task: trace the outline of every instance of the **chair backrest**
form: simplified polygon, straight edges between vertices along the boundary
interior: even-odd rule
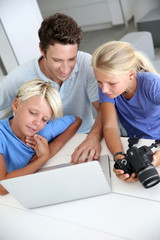
[[[132,32],[128,33],[123,37],[119,40],[122,41],[127,42],[133,45],[133,47],[137,50],[141,51],[147,55],[151,61],[155,59],[155,53],[154,49],[153,40],[152,36],[150,32],[143,31],[141,32]]]
[[[5,109],[0,111],[0,119],[3,119],[8,117],[12,115],[13,113],[11,105],[10,107],[9,107]],[[0,75],[0,82],[4,80],[2,79],[6,76],[3,75]]]

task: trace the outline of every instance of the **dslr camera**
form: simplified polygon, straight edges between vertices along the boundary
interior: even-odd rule
[[[160,177],[157,171],[152,164],[153,158],[152,159],[153,153],[151,149],[153,147],[157,147],[157,145],[156,144],[152,144],[149,148],[148,146],[143,146],[139,148],[133,146],[127,150],[127,153],[125,158],[123,159],[119,159],[119,160],[115,162],[114,167],[117,169],[121,169],[125,172],[123,173],[127,173],[130,175],[134,172],[136,173],[139,179],[139,180],[145,188],[149,188],[152,187],[160,182]]]

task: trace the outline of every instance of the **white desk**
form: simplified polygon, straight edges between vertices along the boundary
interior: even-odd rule
[[[139,182],[128,184],[118,179],[113,173],[111,178],[112,186],[112,193],[106,195],[60,204],[35,209],[31,210],[25,209],[9,194],[5,196],[0,196],[0,239],[5,240],[39,240],[43,239],[48,240],[52,239],[57,240],[69,239],[88,240],[116,240],[120,239],[143,240],[160,240],[160,229],[159,225],[160,219],[160,184],[150,189],[145,189]],[[76,134],[62,149],[56,156],[49,160],[47,164],[44,167],[59,163],[63,158],[63,162],[70,162],[70,156],[77,145],[85,139],[86,135]],[[106,154],[111,156],[105,144],[104,140],[102,140],[102,150],[101,155]],[[140,141],[138,145],[150,145],[152,141],[148,140]],[[124,149],[127,149],[127,138],[123,138]],[[113,159],[109,162],[113,165]]]

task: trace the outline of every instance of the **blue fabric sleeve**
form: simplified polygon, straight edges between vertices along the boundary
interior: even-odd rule
[[[3,141],[4,143],[3,138],[3,133],[2,135],[0,131],[0,153],[3,154],[4,153],[3,146]]]
[[[40,131],[39,134],[43,136],[49,141],[50,141],[55,138],[55,137],[59,135],[66,130],[69,126],[75,122],[75,117],[71,115],[66,115],[62,117],[54,120],[53,121],[49,121],[46,125],[45,128]]]
[[[148,80],[146,85],[146,79],[141,79],[145,82],[144,83],[143,85],[145,94],[146,94],[151,102],[155,104],[160,105],[160,77],[157,75],[153,75],[155,74],[148,73],[148,78],[153,79],[150,81]]]
[[[100,103],[104,102],[108,102],[113,103],[115,104],[115,100],[111,98],[107,97],[108,96],[104,93],[102,91],[100,87],[98,87],[99,97],[99,101]]]

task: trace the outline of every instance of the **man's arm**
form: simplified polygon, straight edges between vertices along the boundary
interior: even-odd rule
[[[101,146],[100,142],[102,138],[103,134],[102,119],[101,105],[100,107],[99,102],[100,101],[95,101],[97,102],[93,102],[93,106],[96,108],[97,112],[97,117],[93,126],[90,132],[87,137],[75,150],[72,155],[72,157],[71,162],[76,163],[80,162],[91,161],[94,159],[98,159],[99,156],[101,151]]]
[[[13,81],[11,77],[9,76],[12,74],[8,74],[7,76],[2,79],[2,81],[0,81],[0,87],[1,91],[0,98],[0,111],[5,109],[11,106],[14,99],[15,98],[18,91],[18,89],[16,87],[16,81]]]

